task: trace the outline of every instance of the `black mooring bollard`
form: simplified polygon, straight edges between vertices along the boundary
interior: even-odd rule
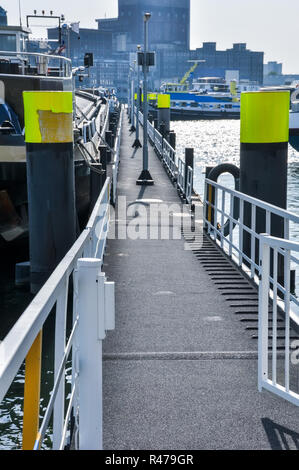
[[[112,155],[111,154],[111,150],[113,146],[113,142],[112,132],[110,131],[106,131],[105,136],[105,140],[107,144],[110,148],[107,149],[107,163],[111,163],[111,159]]]
[[[100,162],[102,166],[102,172],[103,170],[102,179],[102,188],[105,183],[107,176],[107,147],[104,145],[100,145],[98,148],[98,149],[100,153]]]
[[[207,188],[205,196],[207,201],[209,202],[209,205],[206,205],[206,212],[205,216],[207,221],[212,224],[214,223],[214,209],[211,205],[215,206],[215,188],[212,186],[210,184]],[[207,166],[206,169],[205,175],[205,179],[209,179],[209,175],[210,173],[214,168],[215,167]],[[206,224],[205,229],[209,228]]]
[[[158,115],[157,113],[158,121],[158,127],[160,134],[161,132],[160,128],[164,130],[161,131],[164,133],[163,137],[166,138],[170,130],[170,95],[166,94],[159,94],[157,99]]]
[[[187,194],[188,175],[188,167],[191,167],[194,172],[194,149],[192,148],[185,148],[185,194]],[[192,187],[192,191],[193,193],[193,189]]]
[[[29,234],[31,277],[31,292],[36,294],[76,240],[76,222],[74,172],[73,143],[73,97],[72,92],[23,92],[24,101],[26,136],[28,202],[29,208]]]
[[[287,205],[287,171],[289,128],[289,92],[282,91],[274,92],[246,92],[241,94],[241,142],[240,165],[240,191],[253,197],[285,209]],[[271,235],[282,238],[285,236],[283,219],[273,215],[271,219]],[[263,233],[267,232],[265,211],[257,208],[256,217],[256,233]],[[251,257],[251,236],[247,231],[243,231],[243,250],[247,256]],[[244,224],[251,228],[251,205],[244,203]],[[283,267],[280,259],[279,266],[279,279],[283,280]],[[256,241],[256,263],[259,264],[259,250],[258,241]]]
[[[173,150],[174,149],[175,151],[176,147],[176,135],[174,131],[170,131],[169,134],[169,143]]]

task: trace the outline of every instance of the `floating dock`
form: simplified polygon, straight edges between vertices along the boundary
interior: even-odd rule
[[[259,394],[257,383],[258,359],[258,290],[207,236],[194,242],[194,232],[187,230],[180,240],[109,240],[104,271],[116,284],[116,330],[109,334],[104,344],[103,430],[104,434],[104,449],[190,449],[270,449],[295,448],[299,433],[298,421],[299,411],[292,405],[269,393]],[[126,198],[128,206],[133,203],[138,214],[138,201],[144,200],[146,204],[181,204],[177,193],[153,148],[149,146],[150,171],[156,185],[141,189],[134,184],[140,169],[142,151],[132,152],[133,136],[129,134],[129,125],[124,117],[121,149],[118,194]],[[115,226],[120,227],[124,222],[117,218]],[[168,221],[161,219],[159,229]],[[293,332],[294,339],[299,337]]]

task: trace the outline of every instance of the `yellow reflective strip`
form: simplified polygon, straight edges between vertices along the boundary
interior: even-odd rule
[[[153,93],[149,93],[151,94],[148,94],[148,100],[156,100],[157,98],[157,94]]]
[[[157,102],[158,108],[170,108],[170,95],[168,94],[159,94],[158,97],[158,104]]]
[[[28,92],[23,92],[24,108],[25,130],[25,139],[27,143],[65,143],[73,141],[73,131],[72,127],[73,117],[73,93],[60,91],[54,92],[46,92],[40,91]]]
[[[157,100],[157,96],[159,96],[155,93],[149,93],[147,96],[148,101],[151,100]],[[144,100],[144,96],[142,93],[141,97],[142,103]]]
[[[134,99],[137,100],[138,96],[137,97],[137,93],[134,94]]]
[[[289,138],[289,109],[290,95],[289,91],[267,92],[246,92],[241,94],[241,143],[273,143],[288,142]]]
[[[33,450],[39,429],[39,418],[40,396],[41,367],[42,345],[42,330],[36,338],[26,358],[25,369],[24,409],[23,416],[23,444],[22,446],[23,450]]]

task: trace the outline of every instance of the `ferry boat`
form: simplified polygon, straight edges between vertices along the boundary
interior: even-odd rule
[[[162,86],[162,92],[170,95],[171,103],[171,120],[214,119],[240,119],[240,100],[238,93],[236,82],[232,81],[229,86],[224,79],[217,77],[204,77],[194,81],[192,90],[189,90],[189,86],[187,83],[181,84],[170,83]]]
[[[19,51],[15,52],[0,51],[0,197],[0,247],[9,244],[17,244],[28,246],[27,180],[26,173],[26,149],[24,137],[25,131],[24,126],[23,91],[38,90],[42,91],[51,90],[72,91],[74,95],[74,142],[78,143],[78,136],[82,136],[85,130],[85,148],[79,145],[74,145],[75,188],[76,194],[76,205],[78,221],[78,231],[87,218],[90,207],[90,162],[97,160],[97,148],[100,143],[100,133],[108,119],[109,113],[109,100],[104,99],[102,95],[97,96],[91,93],[74,92],[74,74],[70,60],[62,56],[23,52]]]

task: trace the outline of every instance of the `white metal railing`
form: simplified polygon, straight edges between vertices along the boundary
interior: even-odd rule
[[[189,165],[186,169],[186,164],[181,158],[177,158],[176,153],[167,140],[163,138],[163,137],[150,121],[148,121],[148,133],[149,139],[163,163],[170,177],[174,181],[176,181],[177,187],[180,193],[186,200],[188,204],[192,204],[193,184],[194,174],[193,170]],[[143,114],[139,111],[139,120],[142,125],[143,123]]]
[[[177,176],[177,171],[178,171],[176,163],[176,153],[174,149],[171,146],[168,141],[164,140],[163,145],[163,152],[162,156],[163,162],[166,167],[168,172],[171,176],[173,180],[176,180]]]
[[[268,234],[272,233],[273,222],[280,224],[283,229],[284,238],[289,241],[290,233],[290,223],[298,224],[299,220],[298,216],[290,212],[219,184],[213,181],[206,179],[205,183],[204,206],[204,223],[208,233],[232,259],[239,267],[243,268],[246,273],[258,284],[260,271],[259,258],[259,246],[260,234],[257,230],[257,219],[263,217],[264,221],[264,227],[263,231]],[[285,288],[283,283],[278,282],[278,290],[283,296],[285,293]],[[291,294],[291,301],[298,307],[299,303],[295,295]],[[243,247],[247,245],[246,251]],[[295,261],[295,257],[290,260]],[[271,282],[274,280],[270,278]]]
[[[299,406],[298,361],[299,340],[292,341],[290,326],[295,317],[291,309],[292,298],[291,291],[291,264],[298,266],[299,259],[291,253],[299,253],[299,243],[292,242],[267,235],[260,235],[261,263],[261,280],[259,286],[259,347],[258,376],[259,390],[265,389],[274,393],[298,406]],[[283,260],[284,295],[281,295],[279,285],[279,270],[280,256]],[[284,319],[283,324],[277,322],[281,311]],[[282,349],[282,357],[280,352]]]
[[[185,176],[186,166],[184,161],[180,158],[179,157],[178,161],[177,184],[178,188],[183,194],[185,191]]]
[[[114,155],[112,167],[112,201],[114,205],[116,204],[117,190],[117,185],[119,169],[120,155],[120,149],[121,137],[122,127],[124,108],[122,105],[121,110],[120,116],[119,118],[119,122],[115,139],[114,150]]]
[[[102,445],[101,416],[102,411],[101,394],[101,342],[105,336],[105,331],[114,326],[114,285],[106,283],[105,275],[101,272],[109,224],[110,178],[105,183],[86,228],[46,283],[0,345],[0,402],[3,400],[20,367],[41,331],[46,320],[55,307],[56,316],[55,333],[54,386],[35,444],[35,450],[41,447],[51,417],[53,414],[53,449],[63,449],[66,442],[70,417],[72,409],[76,420],[77,434],[79,438],[75,440],[75,448],[86,449],[100,449]],[[72,388],[66,411],[65,410],[65,366],[72,350]],[[73,294],[73,324],[71,333],[66,344],[66,325],[71,281],[74,285]],[[30,418],[25,431],[30,433]],[[94,335],[87,336],[87,331],[94,331]],[[25,383],[31,379],[26,372]]]
[[[99,138],[104,142],[105,136],[105,132],[107,129],[109,121],[109,104],[105,105],[100,105],[100,109],[96,116],[91,119],[85,120],[85,122],[80,123],[78,127],[82,129],[82,135],[83,143],[86,144],[89,142],[97,142]]]
[[[186,200],[188,204],[190,204],[192,203],[193,185],[193,170],[189,165],[187,169],[186,188]]]
[[[32,76],[36,77],[37,75],[42,76],[53,77],[57,76],[67,78],[72,78],[72,64],[71,60],[63,56],[58,56],[49,54],[9,51],[0,51],[0,58],[6,61],[19,66],[21,74],[25,76]]]

